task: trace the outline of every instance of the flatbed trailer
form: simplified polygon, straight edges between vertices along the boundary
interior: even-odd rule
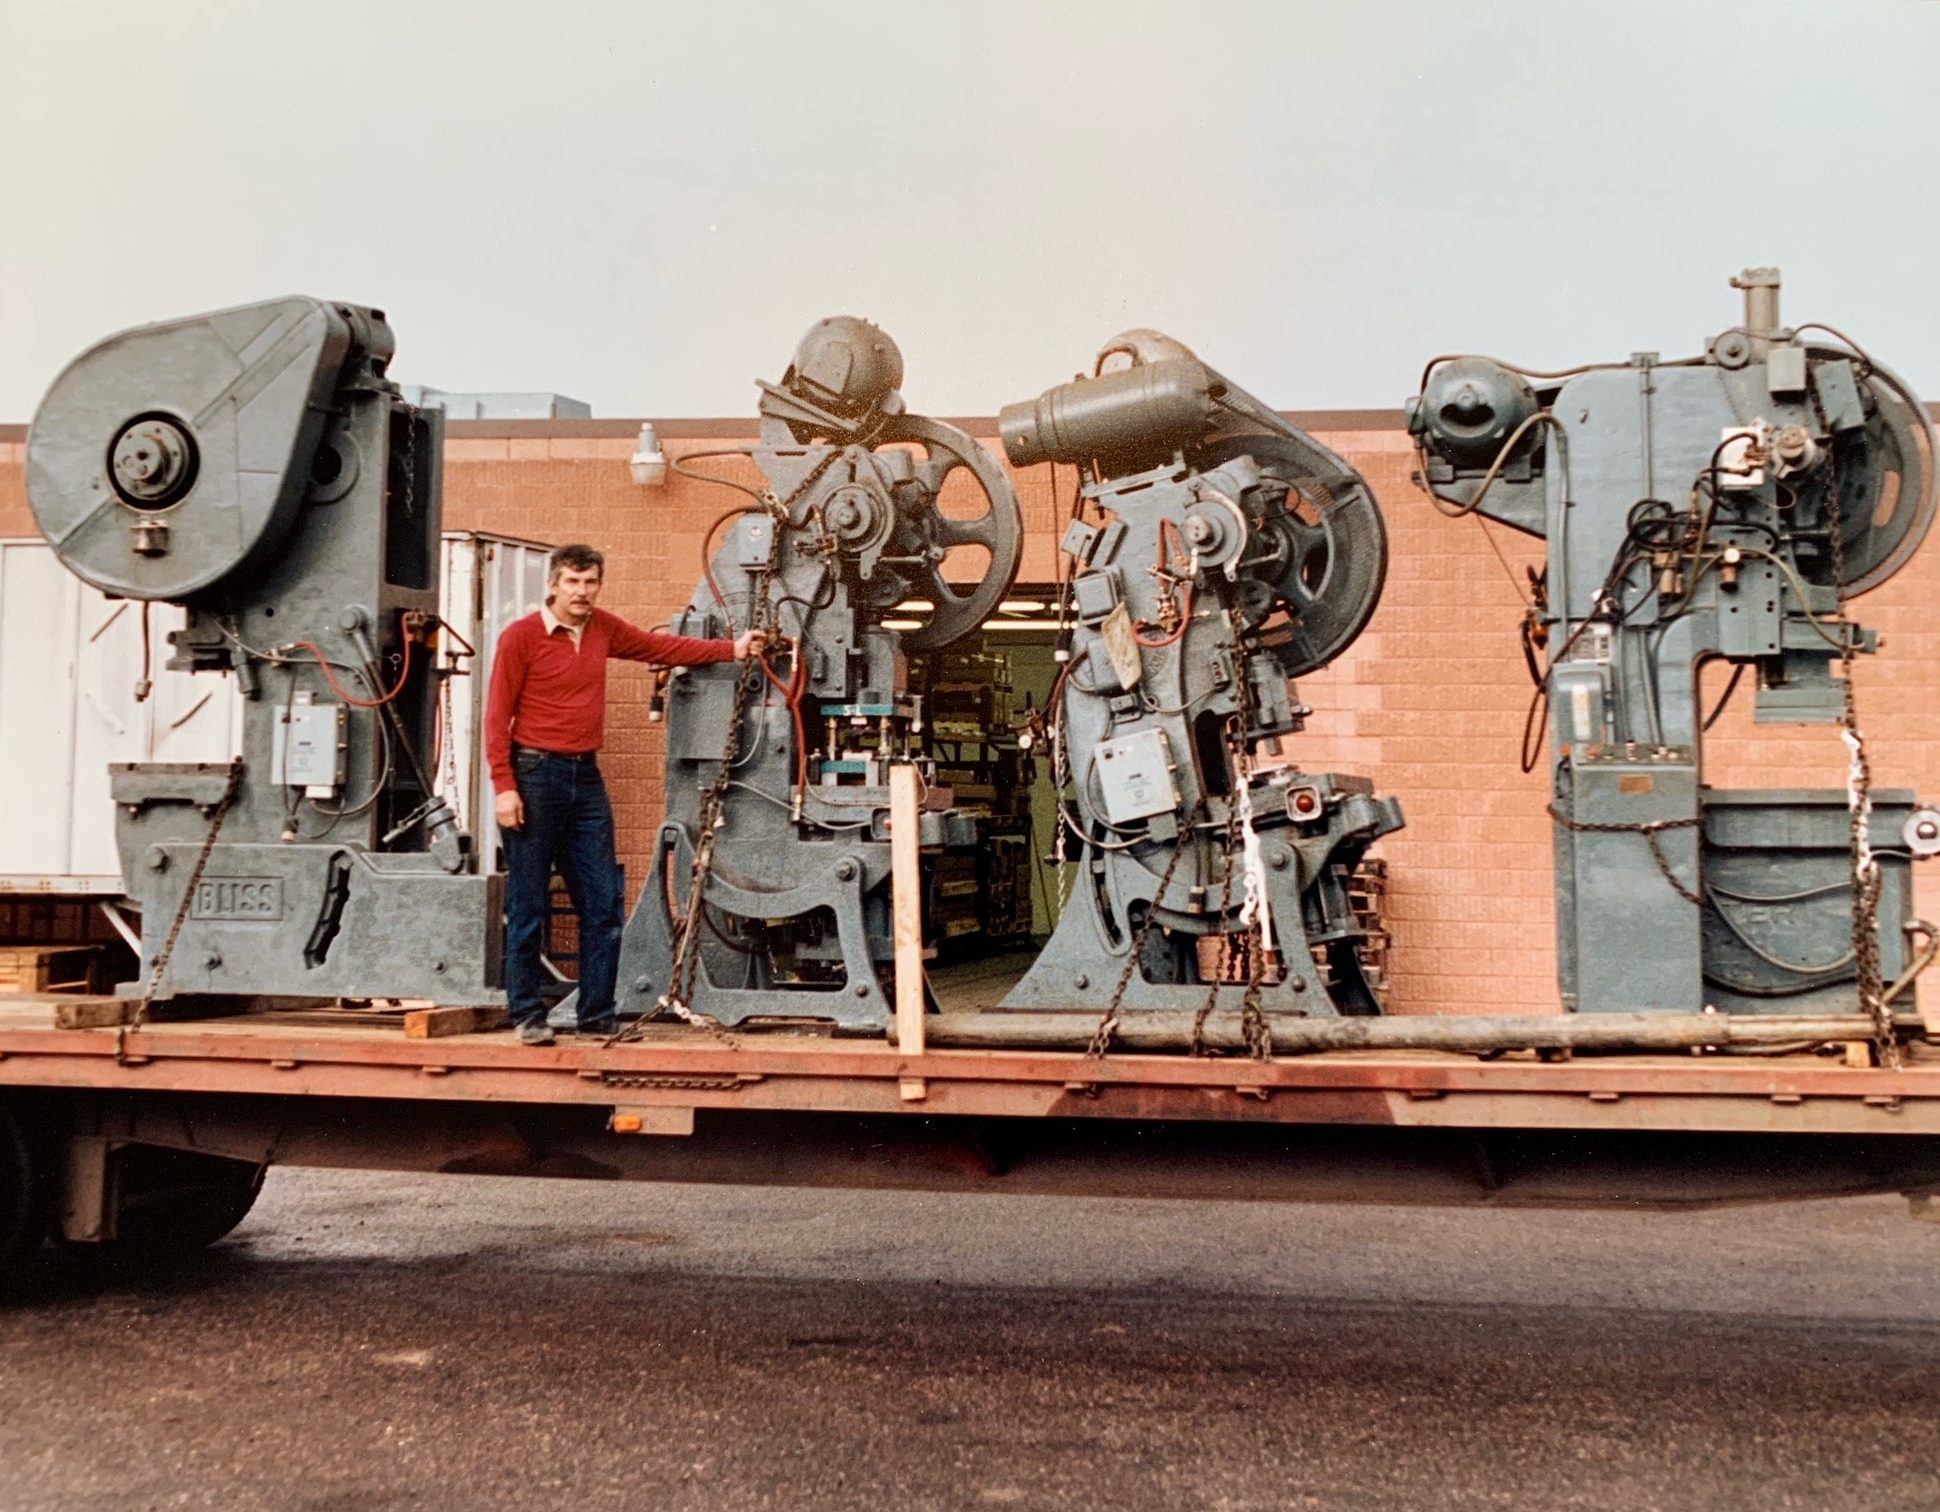
[[[573,1037],[535,1048],[494,1030],[411,1037],[401,1012],[314,1009],[81,1028],[108,999],[37,999],[0,1003],[0,1156],[10,1121],[21,1153],[0,1163],[0,1253],[4,1247],[12,1170],[16,1261],[28,1231],[73,1242],[132,1243],[154,1257],[205,1244],[239,1220],[272,1164],[484,1174],[1075,1195],[1652,1208],[1897,1191],[1923,1212],[1940,1186],[1940,1045],[1912,1043],[1896,1069],[1872,1064],[1866,1045],[1787,1053],[1575,1054],[1351,1051],[1256,1058],[1055,1050],[925,1048],[779,1029],[726,1032],[687,1024],[648,1025],[626,1042]],[[444,1027],[463,1027],[462,1010],[442,1010]]]
[[[628,1002],[660,990],[723,1023],[770,1012],[797,1027],[644,1026],[620,1040],[525,1046],[464,1005],[500,996],[498,886],[435,797],[433,630],[442,423],[382,380],[395,340],[381,311],[293,297],[112,336],[63,372],[29,437],[35,518],[77,575],[117,594],[194,610],[187,666],[285,683],[244,709],[244,761],[225,770],[142,762],[117,773],[123,879],[143,912],[142,977],[158,1011],[131,1024],[125,1001],[0,1004],[0,1272],[56,1239],[167,1253],[211,1240],[240,1220],[270,1164],[1070,1194],[1600,1205],[1661,1204],[1940,1190],[1940,1019],[1905,995],[1940,941],[1912,960],[1911,864],[1940,843],[1940,819],[1864,778],[1844,790],[1713,790],[1699,771],[1698,668],[1708,658],[1780,666],[1764,710],[1793,722],[1837,717],[1833,670],[1874,634],[1829,613],[1917,547],[1938,496],[1914,470],[1916,397],[1858,349],[1804,347],[1778,326],[1776,273],[1746,272],[1746,318],[1697,359],[1573,368],[1607,419],[1566,421],[1521,372],[1480,358],[1434,360],[1406,447],[1438,504],[1544,538],[1555,555],[1554,737],[1559,989],[1508,1026],[1449,1001],[1418,1017],[1382,1018],[1345,879],[1401,814],[1359,777],[1262,771],[1259,745],[1305,723],[1286,678],[1326,666],[1368,623],[1384,581],[1385,537],[1368,479],[1162,335],[1133,331],[1113,353],[1175,376],[1183,403],[1151,408],[1155,372],[1047,391],[999,424],[1012,465],[1091,468],[1055,571],[1080,611],[1046,701],[1055,767],[1069,758],[1063,700],[1091,700],[1075,731],[1117,729],[1116,691],[1140,690],[1138,715],[1106,745],[1126,801],[1092,811],[1090,759],[1079,751],[1077,819],[1058,817],[1100,869],[1073,899],[1116,898],[1089,938],[1065,911],[1025,991],[926,1013],[919,847],[951,844],[946,782],[925,788],[896,658],[994,624],[1019,570],[1024,507],[975,438],[888,405],[887,336],[857,322],[821,322],[800,351],[859,375],[837,414],[800,360],[764,392],[753,461],[775,489],[705,526],[706,581],[727,630],[740,626],[716,579],[739,572],[747,625],[797,603],[789,676],[723,672],[669,700],[668,816],[647,875],[669,883],[691,851],[691,914],[650,893]],[[687,953],[714,906],[758,929],[830,913],[834,932],[727,988]],[[822,526],[840,456],[881,445],[931,453],[879,471],[847,545]],[[1423,702],[1440,782],[1468,784],[1490,711]],[[951,544],[989,556],[969,598],[936,599],[908,640],[879,609],[940,584]],[[297,988],[338,1000],[406,993],[444,1004],[437,1037],[414,1038],[399,1014],[288,1005]],[[747,856],[782,845],[789,865],[740,887],[710,874],[732,787]],[[1885,889],[1853,912],[1853,998],[1831,953],[1848,926],[1830,871],[1848,851]],[[1300,876],[1330,881],[1313,941],[1294,935],[1267,1002],[1268,919],[1309,921]],[[1287,511],[1293,496],[1359,511],[1320,558]],[[988,529],[942,512],[943,476],[976,454]],[[1689,528],[1636,506],[1631,456],[1654,507],[1659,476],[1693,476]],[[1659,628],[1637,680],[1616,637],[1651,594]],[[1510,845],[1482,839],[1455,874],[1479,894]],[[1693,879],[1744,908],[1710,944]],[[1280,641],[1271,616],[1304,622],[1321,560],[1340,600]],[[1492,834],[1498,810],[1477,804],[1421,838]],[[279,504],[238,541],[233,522],[273,475]],[[1187,940],[1244,944],[1244,985]],[[758,694],[776,739],[742,750],[740,721]],[[811,755],[846,802],[808,816]],[[1203,1035],[1251,1041],[1271,1055],[1190,1055]],[[1544,416],[1542,465],[1505,467]],[[823,587],[840,579],[825,641],[809,630]],[[1169,456],[1218,485],[1149,479]],[[348,696],[331,659],[360,669],[371,698]],[[1745,450],[1721,482],[1719,428]],[[1254,806],[1280,838],[1255,856]],[[1109,684],[1065,675],[1096,653]],[[192,415],[234,412],[200,442]],[[818,1012],[857,1036],[804,1032]],[[290,765],[300,700],[307,757]],[[801,717],[815,657],[818,717]],[[1706,974],[1739,954],[1762,969]]]

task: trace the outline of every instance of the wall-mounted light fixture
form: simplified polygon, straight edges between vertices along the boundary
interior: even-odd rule
[[[629,461],[630,473],[635,484],[644,487],[658,487],[664,485],[667,475],[667,459],[662,451],[653,423],[647,422],[641,425],[635,451]]]

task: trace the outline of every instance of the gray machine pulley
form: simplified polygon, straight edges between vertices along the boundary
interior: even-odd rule
[[[1873,363],[1874,378],[1866,384],[1873,402],[1863,427],[1834,443],[1834,459],[1848,445],[1863,455],[1865,465],[1839,468],[1838,516],[1844,571],[1843,590],[1848,597],[1869,592],[1895,574],[1921,545],[1931,525],[1940,491],[1934,487],[1937,459],[1922,448],[1916,429],[1932,438],[1931,426],[1903,400],[1900,381]],[[1848,357],[1843,349],[1825,348],[1826,355]]]
[[[1238,581],[1242,606],[1256,622],[1267,621],[1262,638],[1290,678],[1305,675],[1333,661],[1361,634],[1377,608],[1386,578],[1387,540],[1381,513],[1369,487],[1332,453],[1304,439],[1274,434],[1254,434],[1220,440],[1193,454],[1194,464],[1207,471],[1239,456],[1250,456],[1260,468],[1263,486],[1285,486],[1285,501],[1270,506],[1252,532]],[[1274,610],[1283,608],[1288,618],[1278,625],[1270,621]]]
[[[1012,590],[1021,560],[1024,527],[1014,490],[996,461],[968,435],[946,424],[919,416],[903,415],[888,419],[880,436],[884,443],[910,442],[924,446],[928,456],[914,465],[913,474],[929,497],[929,507],[908,522],[917,536],[927,542],[927,562],[909,573],[911,592],[936,606],[925,624],[901,634],[904,649],[919,652],[941,649],[976,631]],[[958,469],[968,472],[985,498],[983,513],[966,519],[946,514],[941,506],[944,484]],[[981,578],[969,584],[953,582],[944,569],[950,553],[965,548],[987,550],[990,560]]]
[[[35,415],[27,447],[27,486],[36,521],[62,562],[84,580],[110,594],[147,600],[182,600],[272,558],[308,492],[342,477],[355,463],[321,444],[340,367],[355,339],[387,358],[392,344],[388,329],[351,309],[306,298],[287,298],[134,329],[104,340],[71,363],[55,381]],[[314,479],[311,456],[330,459],[329,479]]]

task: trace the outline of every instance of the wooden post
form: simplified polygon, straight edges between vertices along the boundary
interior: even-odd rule
[[[899,1052],[905,1056],[924,1054],[926,1033],[922,949],[919,775],[912,764],[893,765],[889,771],[895,977],[895,1020]],[[904,1100],[922,1100],[927,1088],[921,1078],[904,1078],[900,1088]]]

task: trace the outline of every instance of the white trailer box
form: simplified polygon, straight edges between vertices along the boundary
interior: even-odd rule
[[[108,773],[110,762],[226,762],[240,749],[242,698],[232,676],[169,671],[167,634],[183,625],[183,610],[163,603],[149,608],[151,695],[137,700],[143,662],[143,604],[109,599],[71,574],[39,538],[0,538],[0,767],[11,814],[0,830],[0,892],[116,896],[121,892]],[[504,537],[452,532],[443,538],[442,613],[456,634],[479,651],[448,684],[448,748],[436,779],[467,828],[475,827],[481,854],[495,858],[498,846],[481,730],[491,651],[506,623],[537,608],[544,596],[548,546]]]
[[[441,758],[436,783],[457,812],[461,827],[472,833],[478,853],[496,867],[499,835],[493,816],[493,793],[484,748],[484,716],[492,653],[500,634],[512,621],[537,610],[544,600],[551,547],[518,539],[474,533],[447,533],[444,539],[441,584],[442,614],[453,631],[476,649],[469,675],[447,680],[447,754]],[[443,651],[454,649],[449,631]]]

